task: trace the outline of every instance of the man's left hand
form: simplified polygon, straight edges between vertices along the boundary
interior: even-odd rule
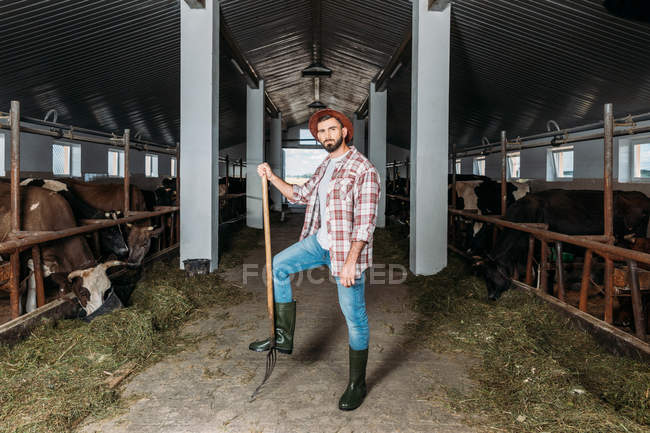
[[[345,263],[340,273],[339,277],[341,284],[345,287],[350,287],[354,285],[355,277],[355,263]]]

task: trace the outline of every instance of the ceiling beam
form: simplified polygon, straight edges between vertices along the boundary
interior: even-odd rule
[[[239,46],[235,40],[228,26],[223,17],[223,14],[220,14],[220,33],[226,43],[231,59],[237,69],[242,75],[248,86],[255,89],[259,88],[259,84],[260,76],[243,54]],[[276,105],[271,99],[266,89],[264,92],[265,108],[271,117],[276,118],[280,112]]]
[[[403,67],[409,64],[411,60],[412,34],[411,29],[409,31],[398,48],[394,52],[386,64],[375,76],[372,80],[375,84],[376,91],[384,91],[388,85],[389,80],[393,78],[396,73]],[[366,97],[355,113],[362,118],[367,115],[368,107],[368,97]]]
[[[185,1],[191,9],[205,9],[205,0],[185,0]]]
[[[429,8],[427,8],[431,11],[441,11],[445,9],[450,2],[450,0],[429,0]]]

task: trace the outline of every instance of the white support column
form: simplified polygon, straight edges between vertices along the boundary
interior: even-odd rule
[[[282,145],[282,120],[281,113],[278,113],[278,117],[270,119],[270,146],[269,163],[274,173],[282,178],[282,169],[283,156]],[[274,187],[271,187],[271,200],[273,201],[272,210],[278,211],[282,211],[282,195],[278,189]]]
[[[368,155],[365,137],[366,122],[366,118],[360,118],[356,113],[353,120],[354,134],[353,143],[357,150],[367,156]]]
[[[447,171],[448,149],[450,24],[451,4],[439,11],[429,11],[429,0],[413,0],[412,53],[411,141],[410,238],[410,270],[416,274],[431,275],[443,269],[447,263]]]
[[[207,2],[205,9],[190,9],[186,2],[181,1],[180,5],[181,11],[181,144],[180,172],[181,226],[180,252],[181,268],[184,259],[211,259],[210,271],[215,270],[218,265],[218,213],[219,209],[218,188],[219,122],[219,44],[220,26],[219,1]]]
[[[368,151],[368,157],[377,170],[379,174],[381,182],[381,190],[376,227],[385,227],[386,179],[386,163],[387,145],[386,141],[387,113],[387,91],[379,92],[375,92],[375,83],[371,83],[369,93],[369,105],[368,124],[369,128]]]
[[[259,85],[258,89],[254,89],[247,86],[247,135],[246,148],[247,156],[246,209],[246,223],[248,227],[263,229],[262,201],[261,180],[257,173],[257,166],[264,161],[264,85],[263,80],[259,80]]]

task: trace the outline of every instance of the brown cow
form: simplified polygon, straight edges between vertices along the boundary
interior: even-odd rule
[[[94,207],[101,210],[108,211],[120,210],[124,211],[124,188],[123,184],[113,183],[89,183],[68,179],[64,180],[71,191],[84,201]],[[151,243],[151,238],[157,236],[163,229],[154,229],[149,222],[145,222],[137,224],[129,225],[129,233],[127,242],[129,249],[128,265],[139,266],[149,250]],[[130,185],[130,192],[131,210],[136,211],[147,211],[144,195],[141,190],[135,185]]]
[[[103,294],[102,288],[87,285],[86,281],[76,281],[70,282],[66,277],[73,271],[83,269],[94,269],[105,274],[106,268],[120,262],[111,262],[107,265],[98,265],[85,239],[81,236],[74,236],[45,244],[42,248],[42,265],[45,277],[51,277],[59,286],[61,291],[72,289],[89,315],[94,310],[87,308],[87,294],[99,293]],[[61,196],[55,192],[43,188],[29,186],[20,188],[21,200],[21,230],[28,231],[57,231],[76,227],[76,221],[69,203]],[[10,184],[3,181],[0,185],[0,239],[6,239],[10,232],[11,226],[10,197]],[[27,311],[35,309],[35,281],[32,274],[28,281]],[[34,269],[30,259],[27,267]]]

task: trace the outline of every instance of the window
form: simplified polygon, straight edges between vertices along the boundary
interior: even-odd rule
[[[52,171],[54,175],[61,176],[70,176],[81,177],[81,149],[80,145],[56,143],[52,145]]]
[[[461,159],[456,159],[455,162],[455,166],[456,174],[460,174],[461,172]]]
[[[549,149],[549,156],[548,160],[549,164],[549,169],[547,172],[547,180],[553,180],[572,179],[574,166],[573,155],[574,155],[573,146],[568,146],[566,147],[562,147]]]
[[[512,152],[507,155],[507,171],[508,179],[520,179],[520,152]]]
[[[0,132],[0,176],[4,176],[6,175],[5,164],[5,134],[4,134]]]
[[[172,157],[170,160],[170,173],[171,177],[176,177],[177,175],[177,161],[175,157]]]
[[[153,154],[145,154],[145,177],[158,177],[158,156]]]
[[[292,149],[283,149],[284,157],[284,179],[287,183],[302,185],[313,175],[317,168],[324,160],[327,156],[327,152],[323,149]]]
[[[308,128],[303,128],[305,129],[300,129],[299,138],[301,146],[302,145],[317,145],[318,143],[313,136]]]
[[[115,177],[124,177],[124,151],[117,149],[112,149],[108,151],[108,175]]]
[[[475,175],[479,175],[484,176],[485,174],[485,156],[480,156],[482,157],[478,157],[474,158],[473,167],[473,174]]]
[[[633,151],[633,177],[636,179],[650,179],[650,142],[645,143],[640,143],[634,144]]]

